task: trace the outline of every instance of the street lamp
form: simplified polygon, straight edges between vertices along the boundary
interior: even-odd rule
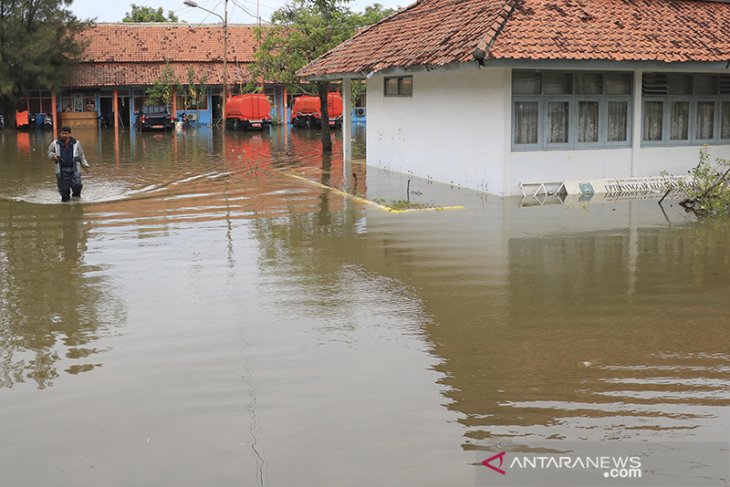
[[[223,23],[224,37],[223,68],[223,96],[222,111],[223,127],[225,130],[226,120],[226,112],[225,105],[228,97],[227,68],[227,8],[228,0],[224,0],[224,17],[222,17],[217,13],[199,5],[194,0],[184,0],[184,5],[194,8],[198,8],[216,16],[221,19]]]

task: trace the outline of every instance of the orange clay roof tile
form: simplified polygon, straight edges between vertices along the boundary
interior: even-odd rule
[[[528,59],[687,62],[724,62],[730,60],[730,3],[717,1],[682,0],[426,0],[412,5],[353,37],[300,70],[301,76],[353,73],[367,73],[390,68],[407,68],[418,65],[432,66],[473,61],[475,50],[483,52],[486,59]]]
[[[74,76],[66,85],[75,87],[152,85],[160,76],[167,60],[180,81],[187,81],[188,66],[192,66],[199,75],[205,73],[209,84],[223,84],[223,30],[221,24],[198,26],[167,23],[99,23],[82,32],[79,37],[87,46]],[[249,81],[247,65],[251,63],[256,49],[256,41],[254,35],[255,26],[228,24],[228,83],[240,83]]]

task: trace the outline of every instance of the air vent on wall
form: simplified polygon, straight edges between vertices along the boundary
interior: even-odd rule
[[[642,91],[644,95],[666,95],[668,92],[668,88],[667,75],[659,73],[644,73],[642,81]]]
[[[722,75],[724,76],[720,76],[719,86],[720,94],[723,95],[730,95],[730,75]]]

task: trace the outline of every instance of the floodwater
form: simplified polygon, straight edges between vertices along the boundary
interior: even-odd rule
[[[725,222],[693,222],[671,201],[662,209],[652,200],[588,202],[501,199],[412,177],[409,197],[429,204],[464,205],[463,209],[392,214],[347,193],[387,202],[405,198],[408,177],[365,167],[361,160],[343,168],[339,138],[332,157],[322,157],[317,134],[276,129],[269,133],[236,133],[201,127],[181,133],[77,133],[93,166],[79,203],[61,204],[46,149],[52,135],[0,130],[0,484],[4,486],[479,486],[480,459],[502,450],[528,449],[538,442],[658,441],[721,442],[730,438],[730,226]],[[362,130],[358,130],[355,156],[363,158]],[[711,485],[728,485],[728,477],[719,476]]]

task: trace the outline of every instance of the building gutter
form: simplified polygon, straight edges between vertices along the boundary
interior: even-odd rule
[[[484,62],[484,66],[501,67],[510,67],[518,69],[560,69],[581,70],[590,69],[613,70],[629,70],[640,69],[650,71],[683,72],[710,72],[717,73],[718,71],[730,73],[730,62],[724,61],[707,62],[703,61],[677,62],[647,61],[623,61],[601,60],[545,60],[523,59],[489,59]]]
[[[640,69],[646,71],[681,72],[704,72],[711,73],[726,72],[730,74],[730,62],[725,61],[715,62],[675,62],[671,63],[656,61],[622,61],[600,60],[542,60],[520,59],[489,59],[480,64],[485,67],[507,67],[517,69],[530,69],[537,70],[548,69],[571,70],[590,70],[623,71]],[[395,76],[434,71],[472,70],[479,66],[478,61],[474,62],[467,62],[451,63],[443,65],[422,65],[407,67],[391,67],[375,72],[359,72],[337,73],[313,76],[302,78],[308,81],[332,81],[346,79],[368,79],[374,75],[391,75]]]
[[[346,79],[355,80],[360,80],[369,78],[372,74],[361,72],[355,72],[353,73],[335,73],[320,75],[314,75],[310,76],[302,77],[303,80],[308,81],[333,81]]]

